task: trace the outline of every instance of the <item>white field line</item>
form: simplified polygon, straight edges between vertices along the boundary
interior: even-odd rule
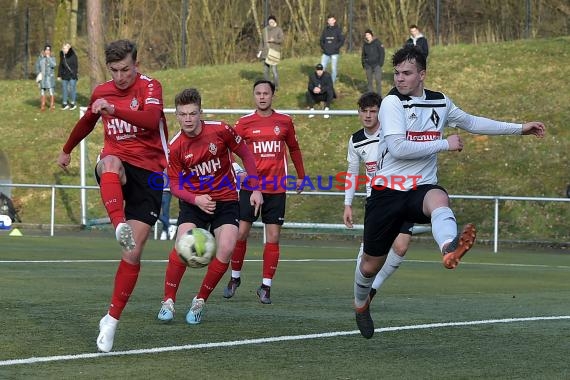
[[[0,260],[0,264],[19,264],[33,263],[38,264],[61,263],[117,263],[121,261],[118,259],[90,259],[86,260]],[[511,263],[487,263],[465,262],[461,262],[461,266],[468,265],[494,266],[513,267],[544,268],[570,269],[570,266],[566,265],[525,264]],[[355,262],[356,259],[280,259],[279,262]],[[441,264],[441,261],[435,260],[421,260],[405,259],[405,262],[410,263],[430,263]],[[142,263],[165,263],[169,260],[141,260]],[[262,262],[262,259],[246,259],[245,262]]]
[[[0,366],[8,366],[72,360],[91,359],[112,356],[141,355],[168,352],[203,349],[273,343],[278,342],[327,338],[352,335],[359,335],[359,330],[353,330],[351,331],[341,331],[313,334],[271,337],[267,338],[249,339],[221,342],[206,343],[177,346],[161,347],[113,352],[107,353],[90,353],[70,355],[64,355],[40,357],[33,357],[24,359],[0,360]],[[504,323],[513,323],[558,320],[570,320],[570,316],[544,316],[541,317],[511,318],[456,322],[447,322],[413,325],[378,328],[374,332],[382,333],[398,331],[430,329],[450,327],[484,325]]]

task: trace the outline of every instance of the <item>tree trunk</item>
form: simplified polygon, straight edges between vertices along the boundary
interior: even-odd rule
[[[101,20],[102,6],[102,0],[87,0],[87,20],[88,26],[87,30],[88,34],[88,52],[91,89],[93,90],[97,85],[105,80],[103,50],[103,33]]]
[[[74,47],[77,40],[77,16],[78,12],[79,0],[71,0],[71,11],[69,25],[69,41]]]

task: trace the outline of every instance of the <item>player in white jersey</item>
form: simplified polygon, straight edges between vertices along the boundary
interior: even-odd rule
[[[460,109],[443,93],[425,90],[424,85],[426,74],[426,59],[419,49],[407,46],[397,51],[392,58],[395,87],[382,101],[379,116],[382,127],[378,165],[372,191],[366,205],[364,228],[364,251],[360,265],[355,271],[354,292],[354,302],[356,321],[362,335],[366,338],[371,338],[374,332],[374,325],[369,309],[371,284],[386,260],[387,254],[402,225],[406,221],[417,223],[431,223],[433,236],[442,253],[444,267],[454,270],[461,258],[474,244],[476,233],[475,225],[467,224],[459,235],[455,217],[449,206],[449,198],[445,189],[437,185],[437,153],[444,151],[462,151],[463,142],[457,133],[443,139],[443,126],[456,125],[470,133],[494,135],[533,135],[543,138],[546,126],[540,122],[530,122],[523,124],[501,122],[468,114]]]
[[[347,156],[348,166],[346,180],[343,220],[347,228],[353,228],[353,222],[352,203],[356,189],[364,179],[359,174],[359,168],[361,161],[365,166],[366,189],[367,199],[371,193],[371,183],[376,173],[381,128],[378,116],[380,106],[382,99],[380,95],[374,92],[367,92],[358,99],[358,113],[360,122],[363,127],[351,135],[348,144],[348,152]],[[370,291],[370,299],[372,299],[383,282],[399,268],[407,251],[411,238],[413,224],[406,221],[403,225],[388,254],[386,261],[376,276]],[[363,251],[363,243],[361,243],[357,263],[358,267]]]

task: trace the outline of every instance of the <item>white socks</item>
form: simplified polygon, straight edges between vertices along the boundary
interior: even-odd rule
[[[399,267],[405,258],[400,256],[393,250],[395,249],[391,248],[384,264],[376,276],[372,285],[372,288],[378,290],[385,280],[393,274]]]
[[[359,308],[364,306],[369,295],[371,286],[373,281],[374,281],[374,277],[369,277],[371,278],[364,277],[360,270],[359,265],[356,266],[355,275],[354,289],[355,307]]]
[[[444,245],[452,241],[458,235],[456,220],[452,211],[449,207],[440,207],[432,211],[431,215],[432,233],[435,240],[439,246],[441,252]]]

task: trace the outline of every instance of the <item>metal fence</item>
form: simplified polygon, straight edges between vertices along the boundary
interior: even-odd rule
[[[80,185],[58,185],[28,184],[3,184],[4,187],[37,188],[51,188],[50,236],[55,236],[56,189],[76,189],[80,190],[81,208],[81,224],[90,225],[87,214],[87,190],[99,190],[98,186],[87,186],[86,166],[88,161],[88,156],[86,140],[80,142]],[[449,195],[453,199],[459,199],[490,202],[494,202],[494,214],[493,251],[498,253],[500,205],[501,201],[518,201],[559,202],[564,205],[570,205],[570,199],[566,198],[531,197],[520,197],[499,195],[495,196],[475,195]],[[283,228],[308,229],[320,229],[339,230],[347,228],[343,224],[304,222],[286,222]],[[327,114],[339,116],[355,116],[359,113],[355,110],[331,110],[327,111],[317,110],[312,111],[306,110],[283,109],[277,111],[292,115]],[[253,109],[204,109],[203,114],[223,114],[242,115],[252,113]],[[293,196],[321,196],[344,197],[344,192],[312,191],[299,194],[293,191],[286,194]],[[173,114],[176,109],[163,109],[166,114]],[[359,224],[354,226],[354,230],[363,230],[363,225]],[[85,106],[80,108],[80,117],[86,110]],[[355,193],[359,197],[365,197],[365,193]],[[253,224],[258,227],[261,224]]]
[[[526,197],[504,196],[464,195],[449,195],[453,199],[461,199],[477,201],[489,201],[494,203],[494,213],[493,218],[494,222],[493,243],[493,252],[498,253],[499,236],[500,206],[501,201],[527,201],[550,202],[560,202],[563,206],[570,205],[570,198]],[[36,184],[5,184],[4,186],[16,188],[51,188],[50,235],[55,237],[55,231],[56,189],[77,189],[83,192],[90,190],[98,190],[99,186],[54,185]],[[283,226],[284,228],[303,229],[324,229],[339,230],[347,228],[343,224],[323,223],[286,222]],[[287,192],[288,196],[321,196],[344,197],[344,192],[324,192],[318,191],[304,192],[300,194],[292,191]],[[354,230],[363,230],[363,225],[359,224],[354,226]],[[365,197],[366,193],[356,193],[355,195],[361,197]],[[261,224],[253,224],[257,227]],[[155,229],[155,239],[156,237],[156,227]]]

